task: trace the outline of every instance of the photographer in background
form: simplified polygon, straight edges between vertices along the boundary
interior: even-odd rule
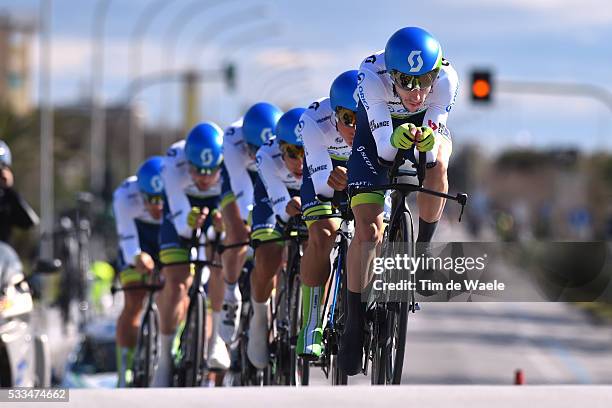
[[[4,141],[0,140],[0,241],[8,242],[11,236],[12,227],[16,226],[25,229],[38,225],[39,219],[35,212],[13,187],[14,183],[14,177],[11,169],[12,159],[10,150],[8,146]]]

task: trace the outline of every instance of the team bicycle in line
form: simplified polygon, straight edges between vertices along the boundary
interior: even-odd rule
[[[120,280],[124,289],[143,282],[157,267],[165,284],[155,298],[159,314],[160,345],[158,362],[149,386],[162,387],[171,385],[173,361],[172,352],[188,307],[188,289],[194,283],[189,261],[194,229],[201,229],[209,242],[222,240],[223,252],[207,245],[209,280],[205,283],[212,316],[205,356],[209,369],[226,370],[231,366],[230,346],[238,340],[242,305],[248,301],[250,308],[246,354],[253,367],[263,370],[270,364],[270,301],[274,298],[276,278],[284,263],[286,225],[304,216],[308,236],[299,268],[301,287],[301,325],[296,342],[296,353],[305,361],[316,361],[322,354],[324,300],[332,267],[330,258],[342,219],[336,209],[338,192],[348,194],[355,229],[348,248],[344,326],[339,339],[338,366],[347,377],[361,373],[365,334],[366,304],[361,300],[371,263],[384,237],[385,190],[357,191],[390,183],[387,169],[393,166],[399,148],[409,166],[426,158],[423,188],[443,193],[448,191],[447,167],[453,147],[446,122],[457,97],[458,77],[450,62],[443,58],[441,45],[429,32],[417,27],[405,27],[392,34],[384,49],[365,58],[358,68],[341,73],[332,83],[329,95],[312,102],[307,108],[297,107],[284,112],[266,101],[252,105],[241,118],[223,130],[211,122],[200,123],[182,140],[171,145],[164,157],[151,157],[115,191],[113,201],[119,239]],[[125,290],[125,303],[117,324],[118,386],[129,386],[145,290]],[[419,193],[416,200],[419,217],[417,242],[431,242],[446,201],[444,197]],[[254,258],[250,278],[250,299],[243,299],[239,283],[250,255]]]

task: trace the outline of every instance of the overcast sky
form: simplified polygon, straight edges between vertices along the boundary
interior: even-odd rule
[[[150,21],[143,37],[141,74],[188,67],[215,71],[228,59],[237,63],[239,91],[229,96],[225,86],[211,78],[202,87],[202,119],[227,124],[240,115],[245,106],[263,98],[282,105],[306,105],[314,99],[328,94],[330,81],[343,70],[356,68],[363,58],[384,46],[389,36],[399,28],[411,25],[423,26],[441,41],[444,56],[454,65],[462,81],[458,102],[449,119],[455,143],[476,142],[491,150],[509,146],[558,147],[578,146],[589,150],[612,149],[612,112],[599,102],[586,98],[496,94],[494,107],[474,107],[469,100],[469,72],[472,67],[491,67],[499,78],[599,85],[612,93],[612,7],[604,0],[478,0],[414,2],[410,1],[312,0],[307,2],[260,0],[111,0],[106,19],[104,49],[105,58],[103,95],[106,102],[117,102],[124,94],[130,79],[129,55],[134,55],[134,29],[151,3],[158,5],[158,11]],[[57,103],[74,103],[87,96],[91,73],[92,29],[96,0],[54,0],[52,17],[53,97]],[[179,124],[181,110],[178,86],[154,86],[139,94],[148,125],[164,123]],[[38,0],[1,0],[0,8],[24,18],[37,16]],[[33,51],[35,81],[38,74],[38,42],[37,38]]]

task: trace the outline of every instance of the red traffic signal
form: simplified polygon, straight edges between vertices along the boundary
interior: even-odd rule
[[[480,70],[471,72],[471,97],[472,101],[479,103],[490,103],[492,99],[493,84],[492,83],[492,75],[490,71]]]

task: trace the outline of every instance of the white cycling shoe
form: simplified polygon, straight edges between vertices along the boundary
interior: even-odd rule
[[[219,328],[219,334],[225,343],[229,345],[233,343],[237,336],[242,303],[241,294],[237,284],[235,284],[234,290],[226,290],[222,307],[222,316]]]
[[[247,347],[247,355],[251,363],[258,369],[265,369],[269,362],[268,337],[268,325],[267,316],[268,302],[262,303],[252,301],[254,314],[251,319],[249,329],[249,337]]]
[[[225,343],[221,337],[217,335],[215,335],[209,339],[208,346],[208,355],[207,359],[209,368],[215,370],[225,370],[229,369],[230,363],[230,357]]]

